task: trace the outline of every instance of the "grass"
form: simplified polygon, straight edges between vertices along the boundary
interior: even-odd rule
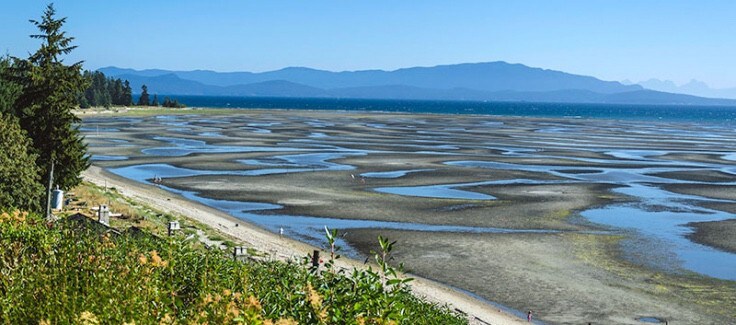
[[[121,217],[111,217],[110,222],[112,227],[120,229],[126,229],[133,226],[154,234],[161,236],[167,235],[168,222],[174,220],[179,221],[185,237],[189,235],[197,235],[198,231],[211,240],[220,242],[227,247],[237,246],[235,238],[230,237],[196,221],[164,212],[148,206],[143,205],[122,195],[114,188],[104,188],[88,182],[84,182],[66,194],[73,200],[61,214],[67,216],[79,212],[92,216],[96,213],[91,208],[107,203],[112,213],[122,213]]]
[[[116,106],[108,108],[100,108],[78,109],[74,110],[74,114],[82,116],[91,115],[99,113],[110,114],[115,114],[121,116],[142,116],[165,115],[183,115],[190,114],[213,115],[233,114],[238,113],[238,109],[216,108],[174,108],[152,107],[140,107],[136,106],[132,107],[119,107]]]

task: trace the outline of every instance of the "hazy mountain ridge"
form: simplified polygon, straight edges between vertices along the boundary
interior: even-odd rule
[[[134,90],[138,90],[142,84],[147,84],[150,93],[173,95],[247,96],[270,97],[317,97],[383,99],[473,100],[480,101],[518,101],[608,103],[659,104],[736,105],[736,101],[706,98],[646,90],[641,85],[626,85],[613,81],[605,81],[591,77],[503,62],[488,62],[398,69],[393,71],[371,70],[334,72],[301,67],[291,67],[273,71],[257,73],[247,72],[217,72],[205,70],[183,71],[173,71],[154,69],[140,71],[113,67],[98,69],[109,76],[130,80]]]
[[[647,89],[666,92],[686,94],[695,96],[717,98],[736,99],[736,88],[721,88],[723,89],[712,88],[704,82],[693,79],[687,83],[679,86],[672,81],[668,80],[651,79],[637,83]]]

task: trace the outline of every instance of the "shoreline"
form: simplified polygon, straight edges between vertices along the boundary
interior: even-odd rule
[[[733,284],[690,273],[668,272],[640,265],[624,256],[634,242],[657,251],[657,244],[616,231],[595,232],[602,227],[582,217],[579,212],[630,200],[603,185],[632,173],[633,181],[690,178],[687,171],[650,176],[644,173],[668,171],[673,163],[665,159],[691,149],[693,140],[705,147],[674,161],[701,161],[702,151],[720,154],[707,163],[724,164],[720,138],[693,139],[702,132],[729,133],[723,130],[695,129],[673,139],[652,126],[596,120],[498,116],[442,115],[418,113],[377,113],[278,109],[212,110],[169,110],[155,109],[134,113],[90,115],[85,118],[92,153],[100,156],[94,164],[134,182],[133,186],[157,190],[156,186],[143,180],[158,175],[194,174],[186,177],[163,178],[164,197],[178,196],[213,208],[208,209],[226,220],[203,222],[229,235],[228,225],[240,218],[267,236],[277,236],[281,224],[298,247],[278,256],[278,248],[271,251],[278,259],[301,258],[314,246],[323,248],[321,224],[345,231],[341,240],[364,256],[376,248],[375,237],[380,235],[399,240],[394,256],[412,273],[431,280],[441,289],[463,297],[479,295],[481,308],[499,312],[489,301],[513,308],[508,314],[524,318],[518,311],[532,309],[538,318],[551,323],[587,322],[594,320],[636,324],[640,316],[700,323],[719,323],[714,315],[734,317],[723,304],[736,294]],[[489,235],[450,231],[428,233],[419,226],[370,226],[391,221],[430,225],[449,225],[517,229],[522,233]],[[458,197],[424,198],[411,195],[384,195],[372,189],[379,188],[453,189]],[[228,201],[265,203],[275,208],[262,213],[236,212]],[[415,294],[441,304],[448,301],[441,293],[425,294],[416,289]],[[307,155],[313,147],[335,149],[337,154]],[[400,170],[410,172],[398,177],[367,176]],[[467,193],[495,199],[459,201]],[[621,147],[621,140],[643,142],[632,147]],[[293,215],[312,217],[320,220],[292,221]],[[650,254],[665,264],[670,256],[655,253]],[[540,234],[523,233],[529,229],[550,230]],[[723,175],[710,172],[708,180],[719,180]],[[569,177],[588,181],[564,183]],[[366,174],[365,182],[350,176]],[[505,181],[519,179],[523,182],[505,185]],[[297,171],[284,173],[280,166]],[[358,223],[342,224],[343,220],[354,220]],[[131,168],[118,173],[118,167]]]
[[[286,237],[282,238],[250,223],[233,217],[215,209],[186,199],[176,194],[148,185],[138,183],[113,174],[98,166],[91,166],[83,174],[83,179],[99,186],[115,187],[122,195],[153,206],[164,211],[185,217],[202,223],[217,231],[233,237],[245,242],[279,260],[299,259],[315,249],[323,250]],[[417,296],[428,301],[442,305],[446,305],[452,310],[459,310],[468,315],[471,325],[475,322],[497,324],[522,324],[527,322],[521,319],[440,283],[411,274],[406,274],[416,279],[410,283],[413,293]],[[363,263],[343,256],[336,264],[339,267],[349,269],[356,267],[362,267]],[[234,223],[242,226],[236,227],[225,226]]]

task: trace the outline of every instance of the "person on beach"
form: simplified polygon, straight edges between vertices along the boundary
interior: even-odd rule
[[[527,314],[527,318],[528,322],[532,322],[532,310],[529,310]]]

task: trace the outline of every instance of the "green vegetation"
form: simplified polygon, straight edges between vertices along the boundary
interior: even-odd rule
[[[69,53],[76,47],[71,45],[73,39],[61,30],[66,18],[56,19],[54,7],[50,4],[45,11],[41,21],[31,20],[41,33],[30,37],[42,40],[41,47],[27,59],[13,58],[12,64],[3,71],[4,79],[19,86],[19,94],[12,106],[14,115],[19,119],[21,127],[26,131],[32,142],[41,181],[47,187],[50,183],[51,171],[54,167],[53,183],[66,190],[76,185],[81,181],[79,174],[89,166],[86,154],[86,147],[76,126],[80,121],[71,111],[77,104],[77,95],[86,88],[87,82],[81,72],[82,67],[81,62],[65,65],[61,56]]]
[[[141,94],[137,103],[138,106],[149,106],[151,105],[149,97],[148,90],[147,86],[145,84],[141,86],[142,90]]]
[[[7,57],[1,57],[0,60],[0,113],[5,114],[13,114],[13,104],[17,98],[20,92],[20,86],[17,84],[2,77],[7,73],[11,65],[11,60]]]
[[[97,72],[84,71],[84,79],[91,80],[90,84],[79,97],[78,101],[81,108],[98,107],[104,107],[108,108],[113,105],[124,106],[128,106],[132,105],[132,91],[128,80],[123,81],[120,79],[107,78],[102,72],[96,71]]]
[[[268,261],[233,261],[220,251],[197,249],[181,239],[162,239],[151,236],[113,235],[86,222],[63,221],[48,225],[35,215],[16,212],[0,214],[0,245],[5,248],[0,253],[0,320],[5,323],[134,323],[139,324],[170,323],[321,324],[461,324],[466,322],[447,310],[423,302],[411,295],[405,284],[407,280],[396,277],[390,267],[383,263],[377,272],[371,269],[346,271],[334,269],[331,259],[318,271],[311,271],[304,263]],[[378,263],[387,260],[390,250],[377,254]]]
[[[150,97],[148,92],[148,88],[146,85],[142,85],[141,94],[138,101],[137,106],[154,106],[156,107],[160,106],[168,108],[183,108],[187,106],[181,103],[180,103],[175,99],[170,99],[169,97],[165,97],[163,102],[161,105],[158,100],[158,97],[155,93],[151,102]]]
[[[176,99],[171,100],[169,97],[165,97],[164,100],[164,102],[162,104],[163,107],[172,108],[184,108],[187,106],[183,104],[178,102]]]
[[[36,155],[32,153],[30,140],[22,129],[14,117],[4,115],[0,113],[0,159],[0,206],[28,210],[38,210],[40,201],[39,196],[44,190],[39,181],[38,168],[35,163]]]

